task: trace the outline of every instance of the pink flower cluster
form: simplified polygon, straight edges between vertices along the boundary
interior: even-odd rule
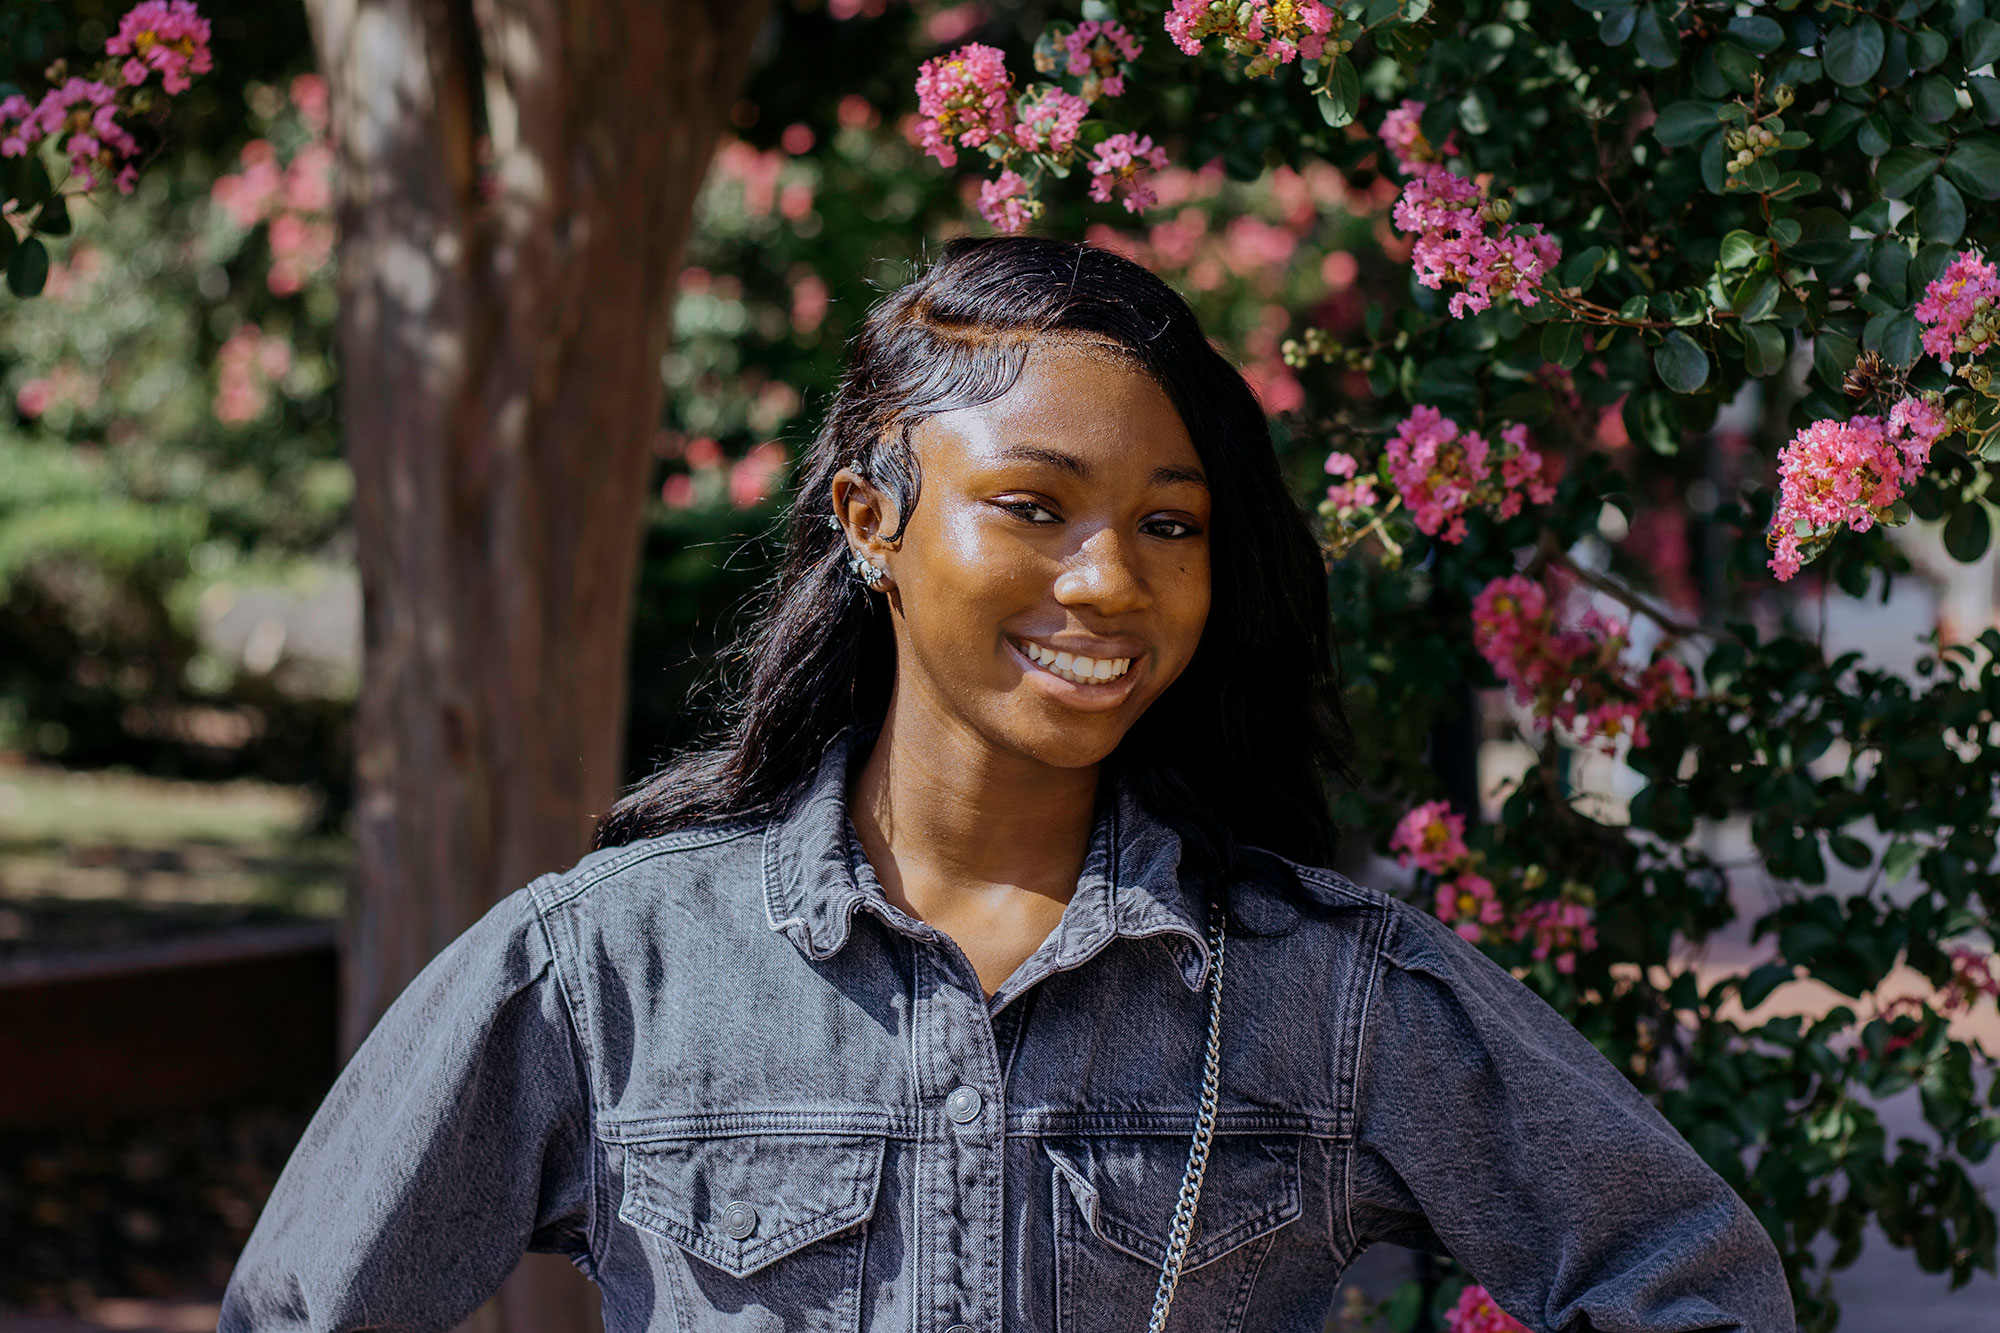
[[[1099,202],[1111,202],[1116,191],[1128,212],[1136,213],[1158,201],[1150,180],[1150,172],[1162,169],[1167,165],[1166,154],[1147,136],[1121,133],[1111,135],[1096,146],[1087,164],[1091,176],[1090,197]]]
[[[979,148],[1000,170],[978,189],[978,211],[996,230],[1023,231],[1042,210],[1034,194],[1045,168],[1060,171],[1079,150],[1079,135],[1094,98],[1122,93],[1124,62],[1139,54],[1139,41],[1118,23],[1092,20],[1067,33],[1052,28],[1038,46],[1038,68],[1082,77],[1081,96],[1051,84],[1040,84],[1014,99],[1012,77],[999,50],[973,42],[923,64],[917,82],[919,113],[914,129],[915,142],[945,166],[956,165],[958,148]],[[1146,136],[1120,132],[1101,140],[1084,160],[1091,178],[1090,197],[1099,202],[1120,201],[1135,214],[1156,201],[1149,174],[1166,167],[1166,154]],[[1016,167],[1024,154],[1034,156],[1024,172]]]
[[[1434,876],[1433,911],[1467,941],[1477,942],[1486,935],[1515,941],[1532,940],[1532,955],[1537,961],[1552,958],[1557,971],[1567,974],[1575,971],[1577,951],[1594,949],[1598,943],[1589,906],[1569,899],[1530,902],[1512,923],[1503,925],[1505,913],[1492,882],[1476,870],[1480,859],[1464,842],[1464,818],[1439,800],[1418,805],[1406,813],[1393,832],[1389,844],[1401,865],[1412,866]]]
[[[1449,309],[1456,319],[1489,308],[1494,297],[1513,297],[1526,307],[1539,301],[1536,290],[1545,274],[1561,260],[1560,244],[1537,225],[1510,224],[1511,202],[1489,200],[1483,184],[1452,172],[1442,159],[1456,150],[1432,150],[1418,124],[1423,104],[1407,100],[1385,118],[1381,133],[1400,173],[1410,178],[1391,212],[1396,228],[1416,235],[1411,258],[1420,284],[1439,291],[1448,282],[1464,287],[1450,298]]]
[[[1484,1288],[1476,1284],[1468,1284],[1462,1291],[1458,1303],[1444,1316],[1447,1333],[1528,1333],[1527,1328],[1500,1308]]]
[[[1245,72],[1255,77],[1302,57],[1309,61],[1320,60],[1337,19],[1332,9],[1313,0],[1175,0],[1165,19],[1165,28],[1183,54],[1198,55],[1206,38],[1219,38],[1224,48],[1252,58]]]
[[[0,156],[21,156],[43,137],[58,137],[74,171],[80,175],[85,192],[96,188],[100,172],[111,174],[120,193],[129,193],[136,187],[138,142],[117,120],[122,111],[115,88],[96,80],[73,77],[47,92],[36,105],[18,93],[0,101]]]
[[[1420,126],[1424,104],[1407,98],[1384,116],[1378,135],[1390,152],[1400,174],[1408,175],[1423,166],[1438,163],[1443,156],[1458,155],[1458,147],[1448,140],[1442,147],[1433,148]]]
[[[1012,76],[1006,68],[1002,51],[980,43],[969,43],[948,54],[924,62],[916,80],[920,116],[916,128],[919,146],[946,167],[957,163],[957,147],[976,148],[1011,134],[1014,125],[1012,102]]]
[[[1456,545],[1466,536],[1464,515],[1476,506],[1491,506],[1501,520],[1516,516],[1527,501],[1543,505],[1554,499],[1556,460],[1546,458],[1531,443],[1526,425],[1513,423],[1501,428],[1496,446],[1478,431],[1465,431],[1435,408],[1420,404],[1396,427],[1384,449],[1384,471],[1421,531]],[[1356,457],[1336,450],[1327,457],[1325,471],[1342,479],[1328,487],[1327,499],[1339,509],[1375,506],[1379,501],[1377,473],[1363,472]]]
[[[1328,486],[1327,499],[1342,509],[1373,507],[1378,501],[1374,474],[1357,477],[1359,463],[1353,456],[1344,452],[1334,451],[1326,458],[1325,471],[1343,479]]]
[[[1491,881],[1476,871],[1477,858],[1464,844],[1464,816],[1451,811],[1445,801],[1430,801],[1412,808],[1399,822],[1391,836],[1389,847],[1398,853],[1399,864],[1428,872],[1435,878],[1434,913],[1466,939],[1477,942],[1487,926],[1498,926],[1504,914]]]
[[[1008,233],[1017,233],[1025,229],[1032,219],[1031,192],[1025,179],[1013,170],[1005,169],[996,178],[981,183],[977,210],[997,230]]]
[[[1903,488],[1922,473],[1934,443],[1948,428],[1941,408],[1921,398],[1906,398],[1894,403],[1887,418],[1860,414],[1846,421],[1824,419],[1802,428],[1779,456],[1779,499],[1767,539],[1774,552],[1768,564],[1779,582],[1792,578],[1806,560],[1805,543],[1824,538],[1843,525],[1864,532],[1886,515],[1902,494]]]
[[[287,296],[298,292],[330,263],[337,234],[332,215],[335,156],[323,136],[326,125],[326,87],[320,75],[296,75],[288,87],[289,100],[311,137],[284,162],[269,139],[253,139],[240,150],[237,171],[219,177],[211,188],[211,199],[240,229],[265,224],[272,261],[265,282],[274,295]]]
[[[185,91],[191,86],[190,73],[204,73],[212,69],[209,22],[201,17],[191,0],[144,0],[123,16],[118,32],[106,41],[106,54],[127,56],[120,70],[128,87],[143,84],[154,69],[161,73],[163,90],[171,95]]]
[[[1063,36],[1064,73],[1084,80],[1084,100],[1091,101],[1098,95],[1113,97],[1121,96],[1124,90],[1124,79],[1128,64],[1138,58],[1143,48],[1139,38],[1116,21],[1087,20]]]
[[[1396,428],[1385,449],[1390,476],[1420,530],[1455,545],[1465,536],[1464,512],[1474,503],[1493,504],[1502,520],[1519,514],[1524,498],[1543,505],[1556,495],[1543,456],[1530,445],[1526,425],[1512,424],[1502,429],[1498,454],[1478,431],[1465,431],[1432,406],[1418,405]]]
[[[129,193],[137,186],[139,143],[118,119],[131,108],[120,95],[145,83],[155,69],[161,73],[164,92],[175,95],[191,87],[190,75],[212,69],[208,24],[190,0],[146,0],[125,15],[117,32],[106,41],[106,55],[127,57],[122,63],[104,62],[95,78],[72,76],[34,101],[18,93],[0,100],[0,157],[21,157],[43,138],[57,138],[85,192],[96,189],[102,177],[109,177],[121,193]]]
[[[1635,674],[1623,660],[1630,639],[1627,626],[1590,608],[1574,629],[1560,628],[1546,587],[1523,574],[1495,578],[1475,597],[1472,610],[1475,648],[1519,701],[1529,704],[1538,719],[1563,725],[1582,742],[1614,746],[1619,736],[1629,735],[1634,748],[1650,744],[1641,715],[1694,693],[1687,667],[1671,656],[1659,655]]]
[[[1566,975],[1575,972],[1577,952],[1595,950],[1598,942],[1591,909],[1582,903],[1568,899],[1538,900],[1525,906],[1517,916],[1512,933],[1513,939],[1531,939],[1531,955],[1537,961],[1552,958],[1557,971]]]
[[[253,421],[262,415],[269,403],[271,386],[289,372],[292,364],[292,345],[280,335],[265,335],[257,324],[247,323],[240,325],[220,347],[216,358],[218,385],[211,409],[218,422],[234,425]]]
[[[1018,105],[1018,121],[1013,132],[1015,140],[1024,150],[1058,156],[1068,153],[1075,145],[1082,122],[1089,110],[1089,103],[1082,98],[1046,84],[1022,96]]]
[[[2000,280],[1993,265],[1969,250],[1958,253],[1942,273],[1927,286],[1923,297],[1915,307],[1915,316],[1925,329],[1920,340],[1925,351],[1948,365],[1954,356],[1973,357],[1985,352],[2000,332]]]

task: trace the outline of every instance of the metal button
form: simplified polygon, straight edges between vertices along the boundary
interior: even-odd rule
[[[746,1202],[738,1201],[729,1204],[722,1213],[722,1224],[727,1235],[736,1240],[746,1239],[755,1231],[758,1220],[756,1208]]]
[[[962,1324],[957,1324],[948,1328],[944,1333],[975,1333],[970,1325]]]
[[[945,1098],[944,1107],[950,1118],[961,1124],[970,1122],[978,1116],[982,1105],[981,1095],[974,1087],[960,1085]]]

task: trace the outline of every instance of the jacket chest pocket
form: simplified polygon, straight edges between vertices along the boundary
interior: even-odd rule
[[[860,1327],[862,1281],[868,1221],[874,1214],[886,1143],[881,1135],[751,1134],[628,1143],[619,1218],[649,1235],[655,1270],[670,1290],[683,1328],[703,1330],[810,1330],[814,1333],[854,1333]]]
[[[1186,1167],[1188,1142],[1179,1136],[1095,1136],[1047,1140],[1044,1146],[1055,1167],[1054,1193],[1057,1326],[1060,1333],[1145,1333]],[[1301,1216],[1299,1140],[1288,1135],[1217,1135],[1212,1142],[1195,1222],[1174,1297],[1170,1327],[1232,1333],[1241,1327],[1258,1273],[1278,1231]]]

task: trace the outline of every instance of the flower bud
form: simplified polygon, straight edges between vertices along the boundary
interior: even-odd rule
[[[1793,88],[1787,84],[1780,84],[1774,91],[1772,100],[1775,106],[1782,110],[1789,107],[1793,103],[1795,94]]]
[[[1746,145],[1745,132],[1739,129],[1732,129],[1725,134],[1725,145],[1731,153],[1741,151]]]
[[[1973,363],[1965,366],[1961,373],[1969,386],[1976,391],[1985,392],[1991,383],[1991,372],[1989,367],[1983,364]]]

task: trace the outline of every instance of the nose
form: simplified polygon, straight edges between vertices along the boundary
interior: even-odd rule
[[[1099,528],[1080,543],[1054,582],[1054,595],[1064,606],[1088,606],[1107,616],[1143,609],[1151,602],[1150,593],[1131,541],[1122,539],[1117,529],[1108,526]]]

